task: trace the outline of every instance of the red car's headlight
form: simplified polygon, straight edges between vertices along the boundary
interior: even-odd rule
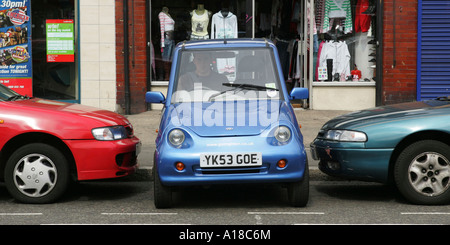
[[[122,126],[114,126],[110,127],[105,127],[92,129],[92,133],[95,139],[105,141],[116,140],[123,139],[127,138],[127,134],[126,129]]]

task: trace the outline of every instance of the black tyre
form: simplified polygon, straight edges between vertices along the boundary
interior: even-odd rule
[[[155,207],[159,209],[166,208],[170,208],[172,205],[172,192],[170,187],[164,186],[161,182],[158,174],[156,169],[155,168],[153,172],[154,176],[154,203]]]
[[[41,143],[33,143],[24,146],[16,150],[9,158],[6,163],[5,172],[5,183],[8,190],[11,195],[20,202],[40,204],[54,202],[63,195],[67,188],[69,181],[69,170],[67,160],[63,154],[56,147]]]
[[[397,159],[394,170],[394,176],[396,185],[402,195],[409,201],[415,204],[432,205],[450,204],[450,146],[441,142],[433,140],[425,140],[412,144],[403,150]]]
[[[289,183],[287,190],[288,192],[288,197],[290,205],[294,207],[305,207],[307,204],[309,200],[309,167],[307,162],[306,164],[304,174],[304,176],[302,180],[298,182]]]

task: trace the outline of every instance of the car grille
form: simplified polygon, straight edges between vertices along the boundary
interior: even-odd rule
[[[217,175],[238,174],[260,174],[267,173],[268,169],[268,166],[263,164],[264,165],[259,167],[239,168],[206,168],[194,167],[194,171],[196,174],[211,175]]]

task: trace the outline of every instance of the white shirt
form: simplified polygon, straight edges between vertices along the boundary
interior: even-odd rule
[[[338,42],[328,41],[323,44],[322,50],[321,50],[319,67],[327,67],[327,59],[333,59],[333,68],[332,75],[334,76],[335,73],[340,73],[338,74],[343,75],[346,77],[350,75],[350,55],[347,44],[341,41]]]
[[[224,18],[221,12],[220,10],[218,13],[214,14],[212,18],[211,39],[238,38],[237,17],[233,13],[229,12],[227,16],[227,17]]]

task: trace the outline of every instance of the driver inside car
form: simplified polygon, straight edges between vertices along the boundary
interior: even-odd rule
[[[219,91],[223,90],[223,83],[228,83],[228,80],[225,75],[218,74],[218,73],[212,70],[212,64],[213,60],[210,53],[202,51],[204,52],[195,52],[193,55],[193,63],[195,66],[195,71],[188,72],[180,77],[178,84],[178,90],[192,91],[196,88],[201,85],[202,88],[207,88],[213,90]]]

